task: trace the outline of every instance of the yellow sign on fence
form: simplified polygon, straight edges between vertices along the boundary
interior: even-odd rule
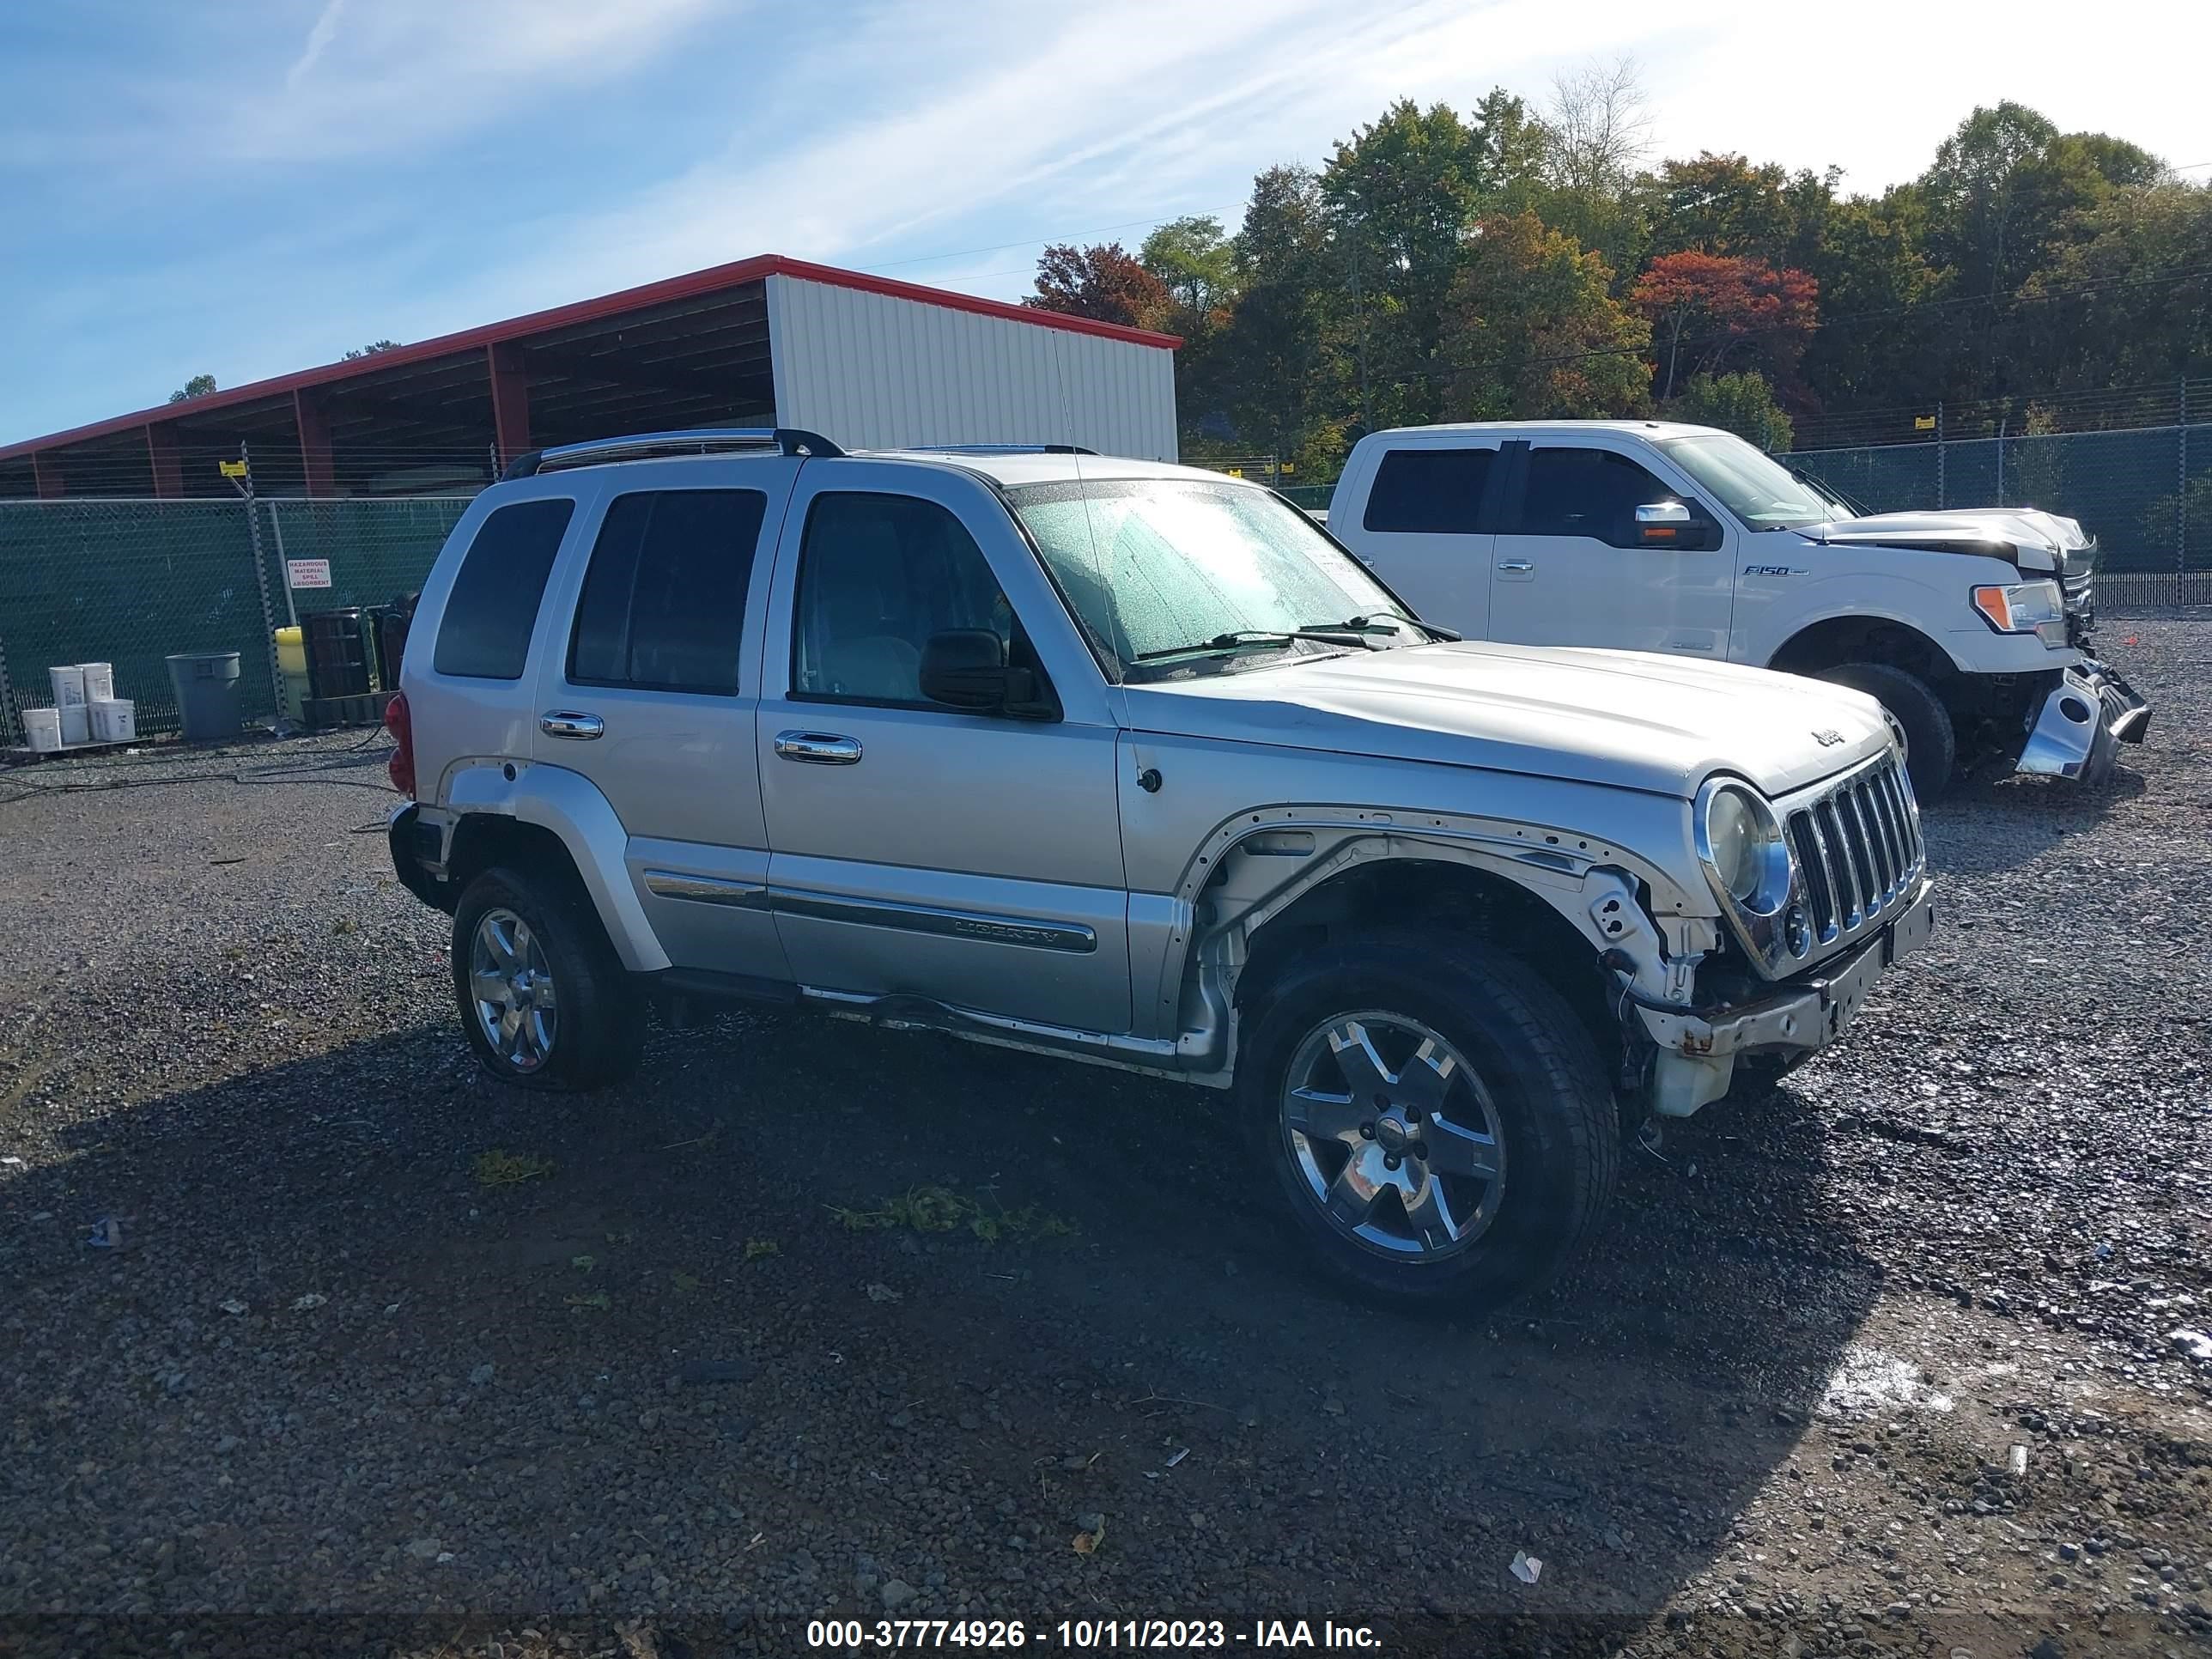
[[[1914,426],[1916,430],[1934,430],[1937,423],[1936,416],[1915,416]]]
[[[244,478],[247,474],[247,465],[244,460],[225,460],[218,462],[219,471],[222,476],[227,478]]]

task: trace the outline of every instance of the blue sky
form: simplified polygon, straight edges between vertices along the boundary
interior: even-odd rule
[[[2016,96],[2069,126],[2113,130],[2182,165],[2212,162],[2212,131],[2193,80],[2212,52],[2212,7],[2118,0],[2095,7],[2008,5],[1999,29],[1970,7],[1870,0],[1845,9],[1707,0],[1146,0],[1064,6],[1000,0],[799,5],[718,0],[79,0],[4,8],[0,40],[0,442],[148,406],[203,370],[227,386],[323,362],[379,337],[408,341],[757,252],[776,252],[1006,298],[1023,293],[1043,240],[1139,240],[1150,222],[1189,212],[1234,216],[1255,170],[1278,161],[1323,161],[1333,141],[1401,94],[1468,106],[1495,83],[1541,102],[1555,74],[1594,57],[1634,53],[1652,97],[1660,153],[1734,149],[1796,165],[1840,164],[1860,189],[1911,174],[1974,102]]]

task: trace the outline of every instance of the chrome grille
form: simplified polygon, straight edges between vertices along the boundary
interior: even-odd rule
[[[1914,885],[1925,866],[1924,848],[1910,787],[1893,756],[1887,756],[1792,804],[1787,817],[1788,831],[1802,873],[1814,947],[1803,955],[1848,940],[1879,924]]]

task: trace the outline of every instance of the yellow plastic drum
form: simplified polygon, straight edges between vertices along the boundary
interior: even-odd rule
[[[296,725],[304,723],[304,704],[309,684],[306,650],[302,629],[296,625],[275,629],[274,633],[278,665],[283,678],[282,698],[283,717]]]

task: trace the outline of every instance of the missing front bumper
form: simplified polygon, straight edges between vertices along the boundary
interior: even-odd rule
[[[2120,743],[2142,743],[2147,732],[2151,713],[2146,702],[2114,670],[2087,658],[2063,671],[2059,684],[2048,694],[2035,717],[2015,769],[2023,774],[2058,776],[2095,785],[2111,775]]]
[[[1653,1066],[1651,1109],[1664,1116],[1687,1116],[1727,1091],[1737,1057],[1751,1054],[1789,1054],[1814,1051],[1836,1040],[1855,1021],[1876,980],[1925,942],[1936,925],[1932,882],[1924,877],[1911,897],[1877,935],[1855,951],[1765,998],[1707,1015],[1672,1015],[1644,1011],[1642,1017],[1658,1049]]]

